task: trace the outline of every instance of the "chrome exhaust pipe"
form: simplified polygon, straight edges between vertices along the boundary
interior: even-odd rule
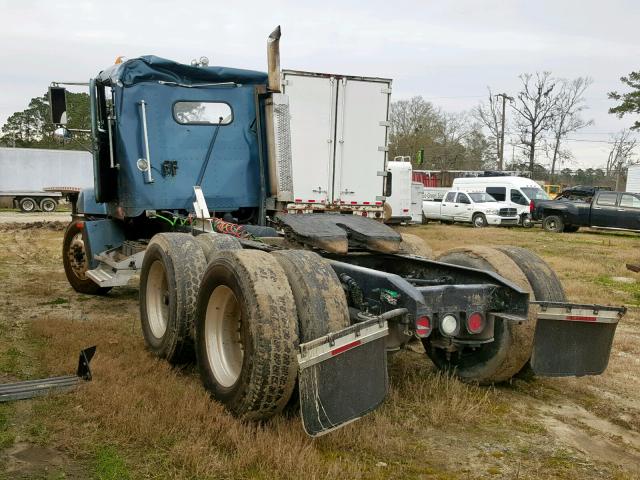
[[[280,70],[280,58],[279,43],[281,35],[281,31],[280,26],[277,26],[275,30],[269,35],[267,43],[268,74],[268,89],[272,92],[280,92],[281,85],[280,84],[281,77]]]

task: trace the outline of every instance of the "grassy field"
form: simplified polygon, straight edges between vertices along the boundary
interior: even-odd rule
[[[640,477],[640,283],[623,283],[616,277],[635,277],[623,265],[639,261],[638,235],[602,233],[548,234],[537,229],[479,229],[431,224],[404,230],[423,237],[437,253],[461,245],[516,245],[530,248],[544,258],[557,271],[571,300],[629,305],[631,311],[619,326],[609,367],[604,376],[575,379],[534,379],[491,388],[467,385],[437,372],[422,352],[404,351],[390,357],[391,392],[383,407],[371,415],[332,434],[313,440],[304,435],[298,415],[277,418],[263,425],[245,424],[231,417],[203,391],[193,366],[175,371],[145,352],[139,325],[137,287],[117,288],[104,297],[92,297],[74,293],[66,282],[61,262],[62,230],[9,225],[0,226],[0,373],[2,382],[72,373],[80,349],[95,344],[99,347],[93,363],[94,380],[73,393],[0,405],[0,478],[96,479],[318,478],[403,478],[448,479],[487,478],[550,479],[554,478],[629,479]]]

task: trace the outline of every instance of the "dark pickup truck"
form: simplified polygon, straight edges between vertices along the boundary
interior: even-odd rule
[[[534,220],[541,221],[544,229],[550,232],[575,232],[581,227],[588,227],[623,230],[640,231],[640,194],[624,192],[596,191],[590,202],[582,201],[573,201],[562,199],[536,202],[532,208],[532,215]]]

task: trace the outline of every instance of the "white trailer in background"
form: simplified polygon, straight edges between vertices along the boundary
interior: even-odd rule
[[[411,209],[412,205],[412,169],[410,157],[395,157],[393,161],[388,162],[386,170],[387,174],[387,182],[391,185],[390,193],[386,198],[385,212],[384,219],[385,223],[397,223],[410,222],[412,219]]]
[[[79,191],[83,188],[93,186],[93,164],[91,153],[84,151],[26,148],[2,148],[0,150],[0,204],[13,207],[19,208],[24,212],[31,212],[39,209],[45,212],[50,212],[55,210],[59,201],[66,193]]]
[[[634,165],[628,167],[626,186],[625,191],[632,193],[640,193],[640,165]]]
[[[383,213],[383,180],[386,158],[388,117],[391,88],[391,79],[373,78],[283,70],[282,75],[282,90],[289,98],[294,203],[289,204],[287,208],[290,213],[309,213],[315,211],[334,211],[381,218]]]
[[[422,223],[423,218],[422,207],[424,191],[424,185],[420,182],[412,182],[411,187],[411,219],[412,223]]]

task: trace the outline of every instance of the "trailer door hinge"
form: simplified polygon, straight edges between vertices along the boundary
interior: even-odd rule
[[[392,124],[388,121],[380,121],[379,124],[379,126],[388,127],[392,126],[390,125]]]
[[[387,171],[378,171],[377,174],[377,176],[383,177],[387,177],[388,173]]]
[[[382,152],[386,152],[388,151],[388,147],[384,146],[378,146],[378,151]]]
[[[381,91],[382,94],[386,94],[388,95],[392,93],[392,89],[389,87],[387,88],[382,88]]]

